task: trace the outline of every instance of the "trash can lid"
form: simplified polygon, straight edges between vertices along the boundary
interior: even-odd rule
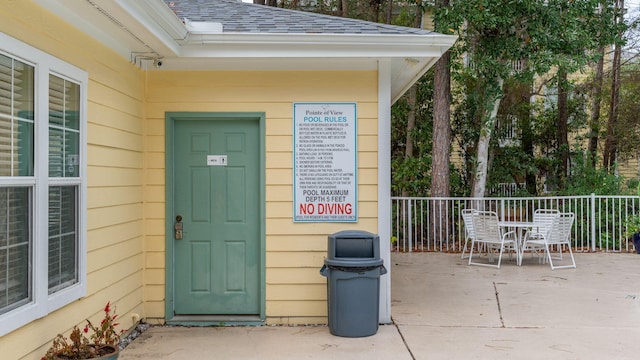
[[[355,230],[352,229],[348,230],[343,230],[329,235],[330,237],[347,238],[364,238],[368,239],[370,238],[377,237],[378,235],[362,230]]]
[[[383,265],[383,259],[379,258],[375,259],[367,258],[342,258],[338,259],[325,259],[324,264],[329,267],[377,267]]]

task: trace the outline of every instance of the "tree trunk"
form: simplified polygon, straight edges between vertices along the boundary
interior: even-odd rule
[[[408,91],[408,95],[407,100],[409,108],[407,115],[406,139],[405,144],[406,144],[405,151],[405,158],[409,158],[413,157],[414,150],[414,144],[413,139],[415,127],[416,119],[416,106],[417,90],[417,86],[415,83]],[[402,196],[405,197],[409,196],[406,190],[402,190]]]
[[[385,23],[387,24],[391,24],[392,17],[393,11],[393,0],[388,0],[387,5],[385,19]]]
[[[592,110],[590,115],[589,128],[589,142],[588,149],[591,160],[591,164],[594,168],[596,165],[596,160],[600,127],[600,120],[601,96],[603,81],[604,50],[604,47],[600,47],[598,50],[600,57],[594,69],[594,79],[592,91]]]
[[[496,82],[496,87],[495,91],[489,92],[492,99],[490,99],[484,102],[490,105],[484,110],[483,121],[481,128],[477,151],[476,169],[474,173],[472,197],[484,197],[486,189],[488,170],[489,148],[492,132],[495,126],[498,110],[502,97],[502,93],[504,82],[503,78],[498,78]]]
[[[449,61],[449,53],[448,51],[435,63],[434,96],[433,127],[433,146],[432,159],[431,182],[431,197],[448,197],[450,185],[449,183],[450,175],[449,169],[450,163],[451,130],[450,121],[450,84]]]
[[[348,1],[350,0],[338,0],[338,1],[341,5],[341,16],[344,17],[348,17],[349,6]]]
[[[448,197],[450,193],[450,174],[449,170],[450,162],[451,131],[450,118],[450,77],[449,62],[450,54],[448,50],[435,64],[434,83],[433,137],[432,165],[431,174],[431,197]],[[440,0],[436,2],[436,8],[448,7],[450,0]],[[436,31],[441,30],[444,24],[436,24]]]
[[[526,83],[526,90],[523,89],[520,93],[520,101],[527,106],[519,113],[519,117],[518,125],[520,129],[522,148],[524,152],[528,155],[530,159],[534,159],[535,157],[534,135],[532,127],[531,102],[533,83]],[[537,195],[537,172],[526,170],[525,177],[526,189],[529,194],[533,195]],[[534,160],[530,160],[530,166],[534,166]],[[524,65],[528,67],[528,62]]]
[[[568,174],[569,151],[568,138],[568,94],[567,89],[568,85],[567,80],[567,72],[562,68],[560,68],[557,75],[557,83],[558,93],[557,106],[558,110],[557,129],[557,137],[558,149],[560,157],[560,168],[557,174],[559,187],[563,188],[565,180]]]
[[[615,47],[612,68],[611,92],[609,108],[609,117],[607,125],[607,134],[605,142],[605,146],[603,160],[603,167],[610,172],[612,171],[616,162],[617,149],[616,136],[616,129],[618,117],[618,108],[620,84],[620,69],[621,45],[616,44]],[[624,0],[620,0],[616,3],[617,17],[616,22],[623,22],[622,11],[624,7]]]

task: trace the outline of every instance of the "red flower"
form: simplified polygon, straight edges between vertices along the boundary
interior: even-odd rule
[[[106,312],[104,313],[109,313],[110,311],[110,302],[108,302],[105,307],[104,311]]]
[[[83,330],[85,332],[83,333],[88,333],[89,330],[88,325],[86,325]]]

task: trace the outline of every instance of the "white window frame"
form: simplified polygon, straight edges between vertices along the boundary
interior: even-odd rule
[[[5,34],[0,32],[0,53],[28,64],[34,66],[34,176],[26,179],[0,177],[0,185],[13,185],[21,183],[35,183],[32,199],[32,262],[31,266],[32,276],[32,298],[30,302],[0,316],[0,337],[56,310],[86,295],[86,244],[87,232],[86,228],[87,158],[87,98],[88,76],[87,72]],[[48,295],[48,187],[63,184],[65,179],[50,179],[48,166],[49,148],[49,113],[48,109],[49,95],[49,74],[58,76],[80,85],[80,137],[79,176],[80,180],[77,203],[78,249],[78,283]]]

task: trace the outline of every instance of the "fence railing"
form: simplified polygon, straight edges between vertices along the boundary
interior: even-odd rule
[[[421,251],[460,252],[464,246],[465,230],[460,210],[467,208],[496,211],[501,221],[512,220],[531,221],[534,210],[539,208],[556,209],[562,212],[572,212],[576,215],[571,237],[574,251],[585,252],[593,251],[628,252],[633,250],[633,242],[626,237],[626,224],[629,217],[640,213],[640,196],[602,196],[593,194],[589,196],[484,198],[438,198],[416,197],[392,197],[392,243],[395,250],[408,252]]]

